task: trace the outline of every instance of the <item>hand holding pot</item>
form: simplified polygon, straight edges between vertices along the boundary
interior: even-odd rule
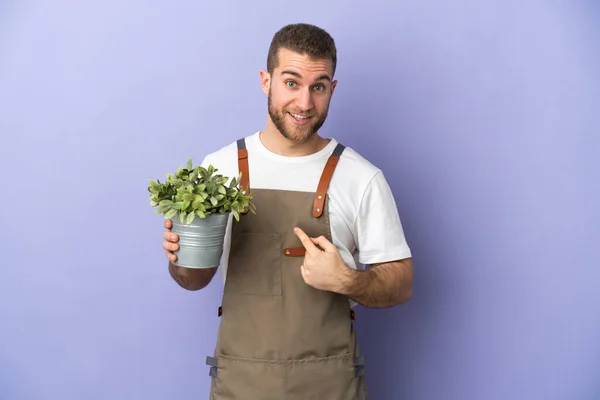
[[[164,223],[166,230],[163,235],[165,240],[163,243],[163,247],[165,250],[167,258],[170,262],[174,262],[177,260],[177,256],[172,252],[179,250],[179,246],[177,242],[178,242],[179,238],[177,234],[173,233],[171,230],[172,226],[172,222],[170,219],[166,219]]]

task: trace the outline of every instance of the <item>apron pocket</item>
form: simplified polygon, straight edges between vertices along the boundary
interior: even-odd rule
[[[278,363],[219,355],[217,371],[212,378],[211,394],[210,400],[241,400],[245,399],[250,400],[282,400],[284,384],[284,370],[282,365]]]
[[[345,355],[327,357],[312,360],[305,360],[294,362],[288,365],[286,376],[286,400],[364,400],[364,395],[359,395],[355,370],[354,359],[353,354],[343,354]]]
[[[219,355],[208,364],[212,366],[210,372],[212,377],[211,392],[210,400],[238,400],[242,399],[255,400],[280,400],[284,398],[288,400],[367,400],[363,376],[357,377],[356,360],[351,353],[342,355],[313,359],[286,361],[275,361],[243,358]]]
[[[233,292],[246,295],[259,295],[270,296],[283,294],[281,281],[282,273],[281,234],[251,233],[240,233],[231,247],[226,280],[227,289]]]

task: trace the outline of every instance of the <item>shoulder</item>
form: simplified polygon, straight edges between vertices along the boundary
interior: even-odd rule
[[[219,174],[232,178],[238,176],[238,158],[237,154],[238,150],[237,140],[235,140],[210,153],[206,154],[201,164],[205,168],[211,165],[217,169]],[[243,138],[247,139],[253,135],[249,135]]]
[[[251,145],[257,140],[258,136],[258,132],[255,132],[239,138],[206,155],[203,164],[208,160],[211,162],[218,162],[220,163],[227,162],[232,159],[237,162],[238,141],[241,139],[245,141],[246,145]]]
[[[339,179],[344,185],[348,185],[350,182],[354,192],[360,191],[364,191],[375,178],[382,175],[381,169],[376,166],[357,151],[351,147],[345,146],[344,150],[339,159],[334,176],[332,179],[332,185],[334,180],[335,179]]]
[[[344,163],[348,166],[355,167],[366,173],[373,175],[380,171],[374,164],[363,156],[356,150],[349,146],[344,146],[344,150],[340,158],[340,162]]]

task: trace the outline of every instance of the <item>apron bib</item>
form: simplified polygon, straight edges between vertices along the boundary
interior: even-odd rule
[[[339,144],[325,166],[316,193],[278,190],[255,189],[251,191],[258,214],[247,213],[232,224],[230,254],[222,304],[219,308],[220,323],[214,357],[206,357],[212,379],[210,400],[364,400],[368,399],[364,376],[364,360],[360,353],[353,324],[354,316],[347,297],[334,293],[315,289],[304,282],[300,270],[304,255],[304,248],[292,229],[297,225],[311,237],[325,236],[331,242],[328,206],[326,191],[344,146]],[[242,179],[241,185],[249,192],[248,154],[243,138],[238,143],[238,161]]]

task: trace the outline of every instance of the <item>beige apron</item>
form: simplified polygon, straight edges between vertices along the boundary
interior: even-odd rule
[[[206,357],[212,379],[210,400],[364,400],[368,398],[364,377],[364,360],[359,350],[353,324],[354,314],[347,297],[330,292],[315,289],[304,282],[300,270],[305,250],[292,228],[298,226],[311,237],[324,236],[331,241],[327,195],[327,188],[344,146],[339,144],[327,163],[315,193],[278,190],[252,189],[251,193],[257,209],[256,214],[246,213],[232,226],[230,255],[222,305],[219,309],[221,320],[214,357]],[[244,188],[249,191],[248,153],[243,138],[238,143],[238,160]]]

